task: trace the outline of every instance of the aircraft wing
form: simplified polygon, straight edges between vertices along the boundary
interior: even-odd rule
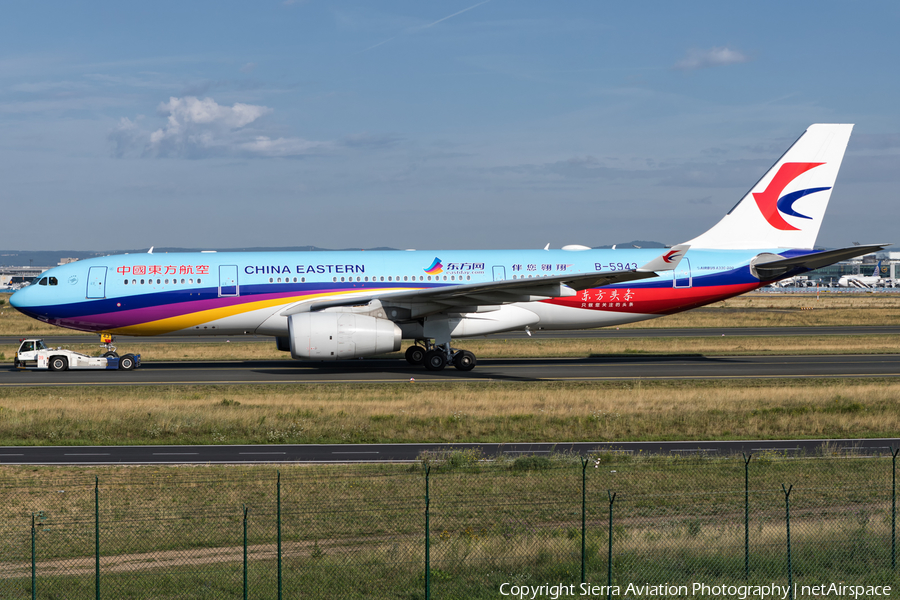
[[[290,307],[280,314],[284,316],[303,312],[318,311],[331,307],[363,305],[378,299],[384,306],[402,306],[419,305],[414,312],[418,314],[439,312],[446,309],[453,309],[460,312],[476,312],[477,307],[543,300],[551,298],[573,296],[581,290],[654,277],[660,272],[674,270],[687,251],[689,245],[677,245],[638,269],[570,274],[445,286],[419,290],[405,290],[308,301]]]
[[[892,244],[879,244],[859,245],[790,258],[782,258],[776,255],[762,255],[752,265],[760,279],[765,281],[777,279],[798,268],[813,270],[847,259],[882,250]]]

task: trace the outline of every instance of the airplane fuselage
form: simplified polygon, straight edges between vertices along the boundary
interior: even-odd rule
[[[60,266],[43,273],[40,281],[16,293],[14,305],[25,314],[54,325],[84,331],[131,335],[256,334],[282,337],[288,333],[287,318],[279,313],[291,306],[321,298],[367,296],[375,293],[388,300],[392,293],[503,280],[532,279],[557,275],[635,269],[660,253],[660,249],[620,249],[612,250],[499,250],[477,251],[274,252],[135,254],[100,257]],[[749,269],[750,260],[762,252],[778,253],[778,250],[689,250],[677,269],[649,279],[578,291],[575,295],[471,310],[477,327],[461,328],[453,337],[463,337],[516,329],[571,329],[622,324],[675,313],[747,292],[762,285]],[[416,315],[384,315],[398,323],[407,337],[416,337]],[[780,250],[785,257],[805,253]]]

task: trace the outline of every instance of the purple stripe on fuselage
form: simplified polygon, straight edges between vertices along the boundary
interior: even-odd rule
[[[233,297],[222,297],[154,306],[150,306],[134,309],[124,308],[116,312],[101,313],[60,319],[61,323],[81,324],[85,320],[97,325],[96,329],[121,328],[209,310],[280,299],[296,301],[312,294],[306,293],[286,292],[274,294],[259,294],[251,296]],[[326,290],[316,290],[314,294],[335,293],[342,290]],[[123,298],[121,303],[127,304],[127,298]]]

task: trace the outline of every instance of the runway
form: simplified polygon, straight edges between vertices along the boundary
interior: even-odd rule
[[[831,326],[763,327],[699,328],[668,328],[624,329],[610,328],[563,331],[532,331],[530,337],[524,330],[471,338],[459,338],[458,343],[462,348],[466,339],[599,339],[682,337],[703,337],[820,336],[877,335],[900,335],[900,326]],[[226,343],[226,339],[232,342],[274,344],[274,338],[265,336],[247,335],[243,336],[116,336],[116,343],[122,351],[128,351],[129,344],[163,343]],[[98,337],[94,335],[64,335],[34,336],[42,338],[49,347],[78,344],[99,344]],[[32,336],[0,336],[0,345],[18,345],[19,340]]]
[[[875,439],[803,440],[770,440],[647,442],[519,443],[493,444],[466,443],[458,444],[351,444],[248,445],[226,446],[78,446],[0,447],[0,465],[109,465],[146,464],[241,464],[410,462],[420,460],[428,453],[433,455],[452,450],[480,449],[482,457],[493,458],[503,454],[511,457],[557,453],[585,455],[602,452],[680,456],[700,455],[721,457],[772,453],[783,456],[834,455],[854,456],[879,454],[886,455],[900,447],[900,439],[879,438]]]
[[[100,370],[59,372],[16,370],[11,365],[0,370],[0,387],[36,386],[205,385],[356,383],[440,382],[487,381],[575,381],[719,379],[717,380],[888,377],[900,377],[900,354],[879,355],[730,356],[673,355],[624,356],[616,355],[581,358],[554,358],[488,359],[480,361],[473,371],[462,372],[451,367],[439,372],[430,372],[410,365],[401,359],[371,359],[321,363],[290,361],[154,362],[130,372]]]

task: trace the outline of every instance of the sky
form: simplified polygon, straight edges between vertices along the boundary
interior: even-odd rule
[[[579,244],[594,246],[644,239],[673,244],[690,239],[717,222],[812,122],[856,123],[817,244],[830,247],[869,242],[899,242],[897,192],[900,175],[899,3],[893,2],[673,2],[385,1],[105,2],[7,2],[0,30],[0,249],[102,250],[162,247],[221,248],[267,246],[446,248],[533,248]]]

